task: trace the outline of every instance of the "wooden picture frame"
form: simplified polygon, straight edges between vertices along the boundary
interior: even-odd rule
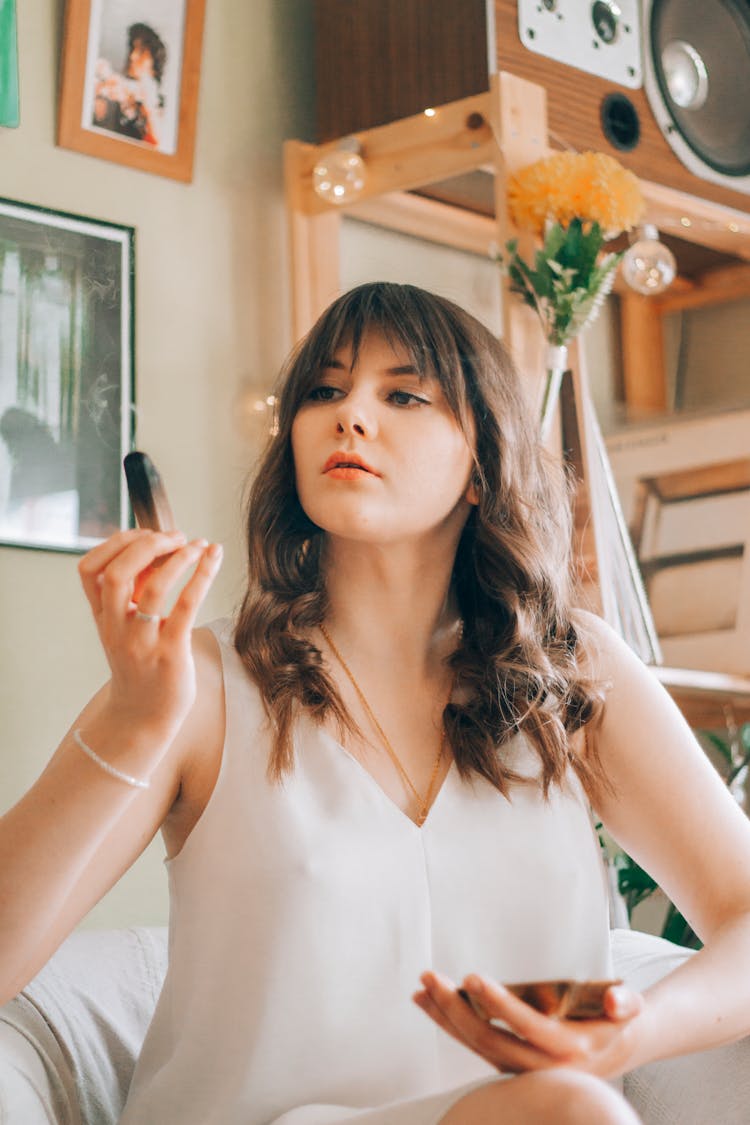
[[[62,147],[189,183],[192,179],[205,0],[66,0],[57,143]]]
[[[118,529],[129,527],[129,510],[122,461],[133,439],[134,339],[134,228],[4,199],[0,199],[0,270],[4,279],[0,307],[0,545],[82,553]]]

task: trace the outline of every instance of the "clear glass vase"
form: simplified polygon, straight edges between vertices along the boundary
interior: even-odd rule
[[[549,435],[557,406],[563,374],[567,367],[568,355],[568,349],[566,345],[554,345],[550,344],[547,349],[546,362],[546,380],[541,409],[540,435],[542,442],[546,442]]]

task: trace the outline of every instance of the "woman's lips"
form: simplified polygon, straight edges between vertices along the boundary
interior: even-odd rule
[[[326,471],[326,475],[335,479],[352,480],[373,474],[363,468],[355,466],[351,465],[338,465]]]
[[[367,474],[377,476],[380,475],[358,455],[352,451],[337,451],[328,458],[323,468],[323,473],[330,476],[334,476],[340,479],[355,479],[356,475]]]

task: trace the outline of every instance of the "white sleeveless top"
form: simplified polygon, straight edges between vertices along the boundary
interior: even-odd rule
[[[473,971],[507,982],[558,977],[603,978],[610,973],[606,880],[588,806],[575,777],[545,801],[538,785],[517,785],[508,801],[482,778],[465,784],[453,764],[423,827],[419,828],[388,798],[359,762],[308,719],[297,725],[295,770],[279,785],[266,778],[270,739],[260,696],[231,645],[230,627],[214,627],[221,644],[226,696],[226,736],[219,776],[209,804],[178,855],[167,863],[170,883],[169,968],[121,1121],[130,1125],[320,1125],[353,1120],[371,1125],[430,1125],[472,1084],[498,1074],[442,1031],[410,1000],[422,972],[430,967],[459,981]],[[538,769],[537,757],[518,736],[506,750],[514,768],[529,776]]]

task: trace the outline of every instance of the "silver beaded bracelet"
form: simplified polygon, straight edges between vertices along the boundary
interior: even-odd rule
[[[80,728],[73,730],[72,737],[80,749],[98,766],[105,772],[114,778],[132,787],[145,790],[150,788],[150,782],[135,778],[121,771],[100,757],[83,739]]]

